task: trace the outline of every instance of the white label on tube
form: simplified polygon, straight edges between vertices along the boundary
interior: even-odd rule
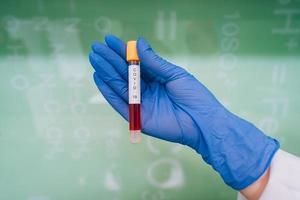
[[[140,98],[141,94],[140,89],[140,66],[138,65],[129,65],[128,70],[128,77],[129,85],[128,83],[129,89],[129,104],[140,104]]]

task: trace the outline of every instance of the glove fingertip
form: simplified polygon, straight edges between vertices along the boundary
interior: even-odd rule
[[[97,61],[98,59],[99,61],[98,57],[99,57],[96,53],[92,52],[90,52],[89,57],[90,62],[93,63]]]
[[[104,39],[107,45],[112,46],[118,45],[118,44],[122,42],[119,38],[113,35],[106,35]]]
[[[115,37],[113,34],[109,34],[104,37],[105,42],[116,39],[116,35]]]
[[[91,64],[93,64],[94,58],[94,52],[90,52],[88,58],[89,56],[89,60]]]
[[[105,42],[109,48],[110,48],[116,52],[118,54],[124,59],[126,58],[126,45],[122,40],[117,37],[113,35],[107,35],[105,38]]]
[[[142,37],[140,36],[137,41],[137,48],[139,52],[142,52],[148,49],[151,49],[151,47],[147,41]]]
[[[103,84],[103,82],[98,76],[96,72],[94,72],[93,75],[94,82],[95,82],[97,86],[98,86]]]
[[[98,53],[100,53],[105,50],[106,45],[102,43],[98,42],[96,42],[92,44],[92,48],[93,52]]]
[[[95,42],[92,42],[90,47],[91,47],[92,50],[94,50],[94,48],[100,43],[97,41],[93,41]]]
[[[89,59],[91,64],[93,68],[97,71],[99,70],[101,65],[104,61],[104,59],[100,56],[97,54],[93,52],[92,51],[89,55]]]

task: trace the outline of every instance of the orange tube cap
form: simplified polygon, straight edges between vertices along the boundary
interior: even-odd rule
[[[127,61],[139,61],[137,50],[136,45],[136,41],[128,41],[127,43],[126,58]]]

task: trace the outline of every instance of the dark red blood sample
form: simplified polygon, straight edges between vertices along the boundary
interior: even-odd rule
[[[129,130],[132,131],[141,130],[141,117],[140,108],[140,104],[129,104]]]

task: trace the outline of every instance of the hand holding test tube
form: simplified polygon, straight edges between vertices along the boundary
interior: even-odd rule
[[[209,164],[220,174],[226,184],[237,190],[245,188],[254,182],[269,168],[271,161],[280,144],[274,139],[267,136],[260,130],[251,123],[235,115],[226,109],[206,87],[192,75],[184,69],[169,62],[157,55],[143,38],[137,39],[137,49],[141,70],[140,88],[141,92],[141,111],[142,109],[141,122],[142,132],[151,136],[172,142],[176,142],[193,148]],[[99,43],[95,43],[91,46],[93,51],[90,55],[90,61],[95,70],[94,77],[95,82],[102,94],[116,111],[127,121],[131,119],[130,113],[128,108],[132,101],[128,99],[130,91],[128,80],[129,69],[126,60],[126,44],[121,40],[114,36],[108,36],[105,38],[106,44]]]

